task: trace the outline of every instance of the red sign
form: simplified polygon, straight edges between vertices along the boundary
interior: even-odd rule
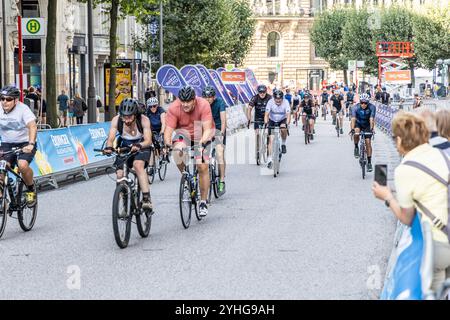
[[[246,82],[246,75],[245,71],[239,71],[231,72],[223,71],[221,74],[222,81],[225,83],[236,83],[241,84]]]

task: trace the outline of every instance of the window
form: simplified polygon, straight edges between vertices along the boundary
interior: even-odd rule
[[[22,1],[22,16],[25,18],[33,18],[40,17],[39,1],[35,0],[26,0]]]
[[[279,15],[280,13],[280,0],[267,0],[266,5],[267,3],[268,15]]]
[[[280,35],[276,32],[270,32],[268,35],[268,57],[278,57],[279,55],[279,51]]]

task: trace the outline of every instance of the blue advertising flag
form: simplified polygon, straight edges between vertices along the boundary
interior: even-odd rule
[[[156,77],[158,84],[168,91],[172,93],[173,95],[178,96],[178,91],[184,86],[188,84],[176,67],[172,65],[165,65],[160,67],[157,73]]]
[[[184,65],[180,70],[181,73],[185,80],[186,80],[187,84],[191,85],[195,90],[197,95],[200,96],[202,95],[202,91],[204,87],[206,87],[207,84],[204,79],[197,67],[193,65]]]
[[[256,89],[254,91],[251,85],[250,86],[248,79],[246,79],[246,83],[241,85],[246,92],[248,96],[252,97],[257,94]],[[236,68],[231,71],[234,71],[241,72],[242,70]]]
[[[252,87],[255,91],[256,93],[257,89],[258,83],[255,76],[253,71],[250,69],[245,69],[246,75],[247,78]]]
[[[396,263],[390,276],[387,280],[380,298],[383,300],[422,300],[422,284],[420,271],[421,267],[424,243],[419,214],[417,212],[410,228],[406,229],[403,233],[397,248],[396,257],[397,255]]]
[[[94,149],[101,149],[105,146],[105,142],[108,136],[109,131],[110,127],[110,121],[105,123],[101,123],[84,125],[69,127],[72,139],[77,148],[77,153],[81,164],[86,163],[90,163],[89,164],[105,160],[105,159],[109,158],[97,152],[94,152]]]
[[[234,102],[228,91],[223,83],[223,82],[220,76],[216,70],[210,69],[209,72],[212,78],[216,84],[216,87],[220,89],[218,90],[221,90],[222,94],[225,98],[228,105],[230,106],[234,105]]]
[[[215,90],[218,97],[219,96],[223,100],[226,105],[230,106],[233,104],[229,104],[229,102],[225,97],[223,93],[223,90],[225,89],[220,89],[217,85],[217,84],[213,79],[210,73],[203,65],[196,65],[200,73],[204,78],[204,79],[208,79],[207,84],[212,86]],[[227,94],[228,98],[230,97]]]

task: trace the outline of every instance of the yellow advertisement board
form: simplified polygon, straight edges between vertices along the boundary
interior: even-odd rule
[[[120,66],[116,67],[116,78],[115,101],[115,105],[119,106],[122,101],[126,98],[132,98],[132,72],[131,65],[127,63]],[[110,105],[109,104],[109,95],[110,73],[110,66],[105,64],[105,94],[106,106]]]

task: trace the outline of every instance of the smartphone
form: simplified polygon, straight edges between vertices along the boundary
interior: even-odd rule
[[[375,176],[374,178],[377,183],[383,186],[386,186],[387,184],[387,165],[385,164],[379,164],[375,165]]]

